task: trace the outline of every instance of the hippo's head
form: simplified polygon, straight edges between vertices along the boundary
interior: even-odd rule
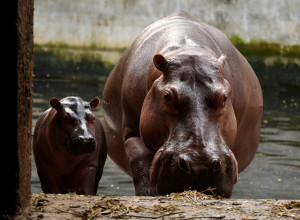
[[[55,138],[58,138],[57,142],[62,144],[63,148],[69,152],[76,155],[78,154],[82,154],[94,151],[96,147],[95,132],[94,122],[95,118],[94,114],[92,110],[97,107],[100,101],[96,96],[94,99],[89,102],[84,101],[79,97],[75,97],[71,96],[63,99],[59,101],[57,98],[52,98],[50,101],[50,106],[57,111],[53,119],[53,126],[56,128],[51,130],[56,133]]]
[[[189,189],[203,191],[210,187],[215,189],[214,193],[222,196],[231,197],[233,186],[238,180],[238,167],[236,159],[230,148],[234,141],[237,129],[237,124],[231,100],[232,96],[230,83],[223,77],[224,68],[228,68],[226,64],[226,56],[222,54],[219,58],[190,50],[166,57],[159,54],[155,55],[153,59],[154,66],[149,69],[156,74],[163,73],[149,86],[151,86],[143,104],[140,121],[140,133],[145,144],[156,152],[150,170],[150,179],[156,187],[159,194],[167,194],[173,192],[179,192]]]

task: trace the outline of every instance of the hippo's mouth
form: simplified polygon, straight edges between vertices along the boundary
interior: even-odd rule
[[[96,147],[96,146],[95,142],[87,142],[83,143],[79,142],[69,141],[66,146],[67,146],[66,150],[71,153],[75,155],[90,153],[94,151]]]
[[[162,153],[163,153],[164,149],[162,146],[156,153],[154,156],[154,157],[151,164],[150,171],[150,179],[153,184],[156,185],[158,180],[159,173],[159,169],[161,160],[160,161],[161,157]]]

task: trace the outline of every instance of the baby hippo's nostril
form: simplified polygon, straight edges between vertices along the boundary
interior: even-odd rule
[[[212,168],[213,172],[218,172],[221,168],[221,164],[219,160],[214,160],[212,164]]]
[[[95,141],[96,140],[92,137],[89,137],[79,136],[77,138],[77,142],[80,143],[94,143]]]
[[[88,138],[87,137],[87,142],[90,143],[95,143],[95,139],[92,137]]]

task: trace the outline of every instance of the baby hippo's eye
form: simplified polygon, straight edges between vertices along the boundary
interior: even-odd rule
[[[87,114],[87,119],[89,122],[93,122],[95,120],[95,116],[92,112],[91,114]]]
[[[167,89],[164,93],[164,99],[167,103],[168,102],[171,100],[171,95],[169,91]]]
[[[70,119],[71,117],[69,113],[65,113],[63,116],[63,120],[66,121]]]

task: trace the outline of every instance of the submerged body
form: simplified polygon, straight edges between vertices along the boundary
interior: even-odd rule
[[[135,188],[137,195],[155,195],[181,191],[188,189],[204,190],[209,187],[216,188],[215,193],[229,197],[232,192],[233,184],[237,182],[239,172],[246,168],[253,158],[258,147],[263,103],[261,88],[257,78],[251,67],[245,59],[236,49],[222,32],[212,26],[205,24],[182,12],[176,12],[152,24],[144,30],[124,53],[119,62],[114,68],[106,83],[103,94],[104,125],[110,158],[129,175],[133,177]]]
[[[99,103],[99,99],[95,97],[92,101],[87,102],[78,97],[67,97],[59,101],[55,97],[50,100],[51,107],[40,116],[36,123],[34,132],[33,145],[33,151],[38,174],[41,183],[41,187],[44,193],[62,193],[75,192],[78,194],[87,194],[92,195],[96,194],[98,188],[98,184],[101,178],[107,155],[106,143],[104,130],[101,122],[94,115],[92,110],[97,107]]]

